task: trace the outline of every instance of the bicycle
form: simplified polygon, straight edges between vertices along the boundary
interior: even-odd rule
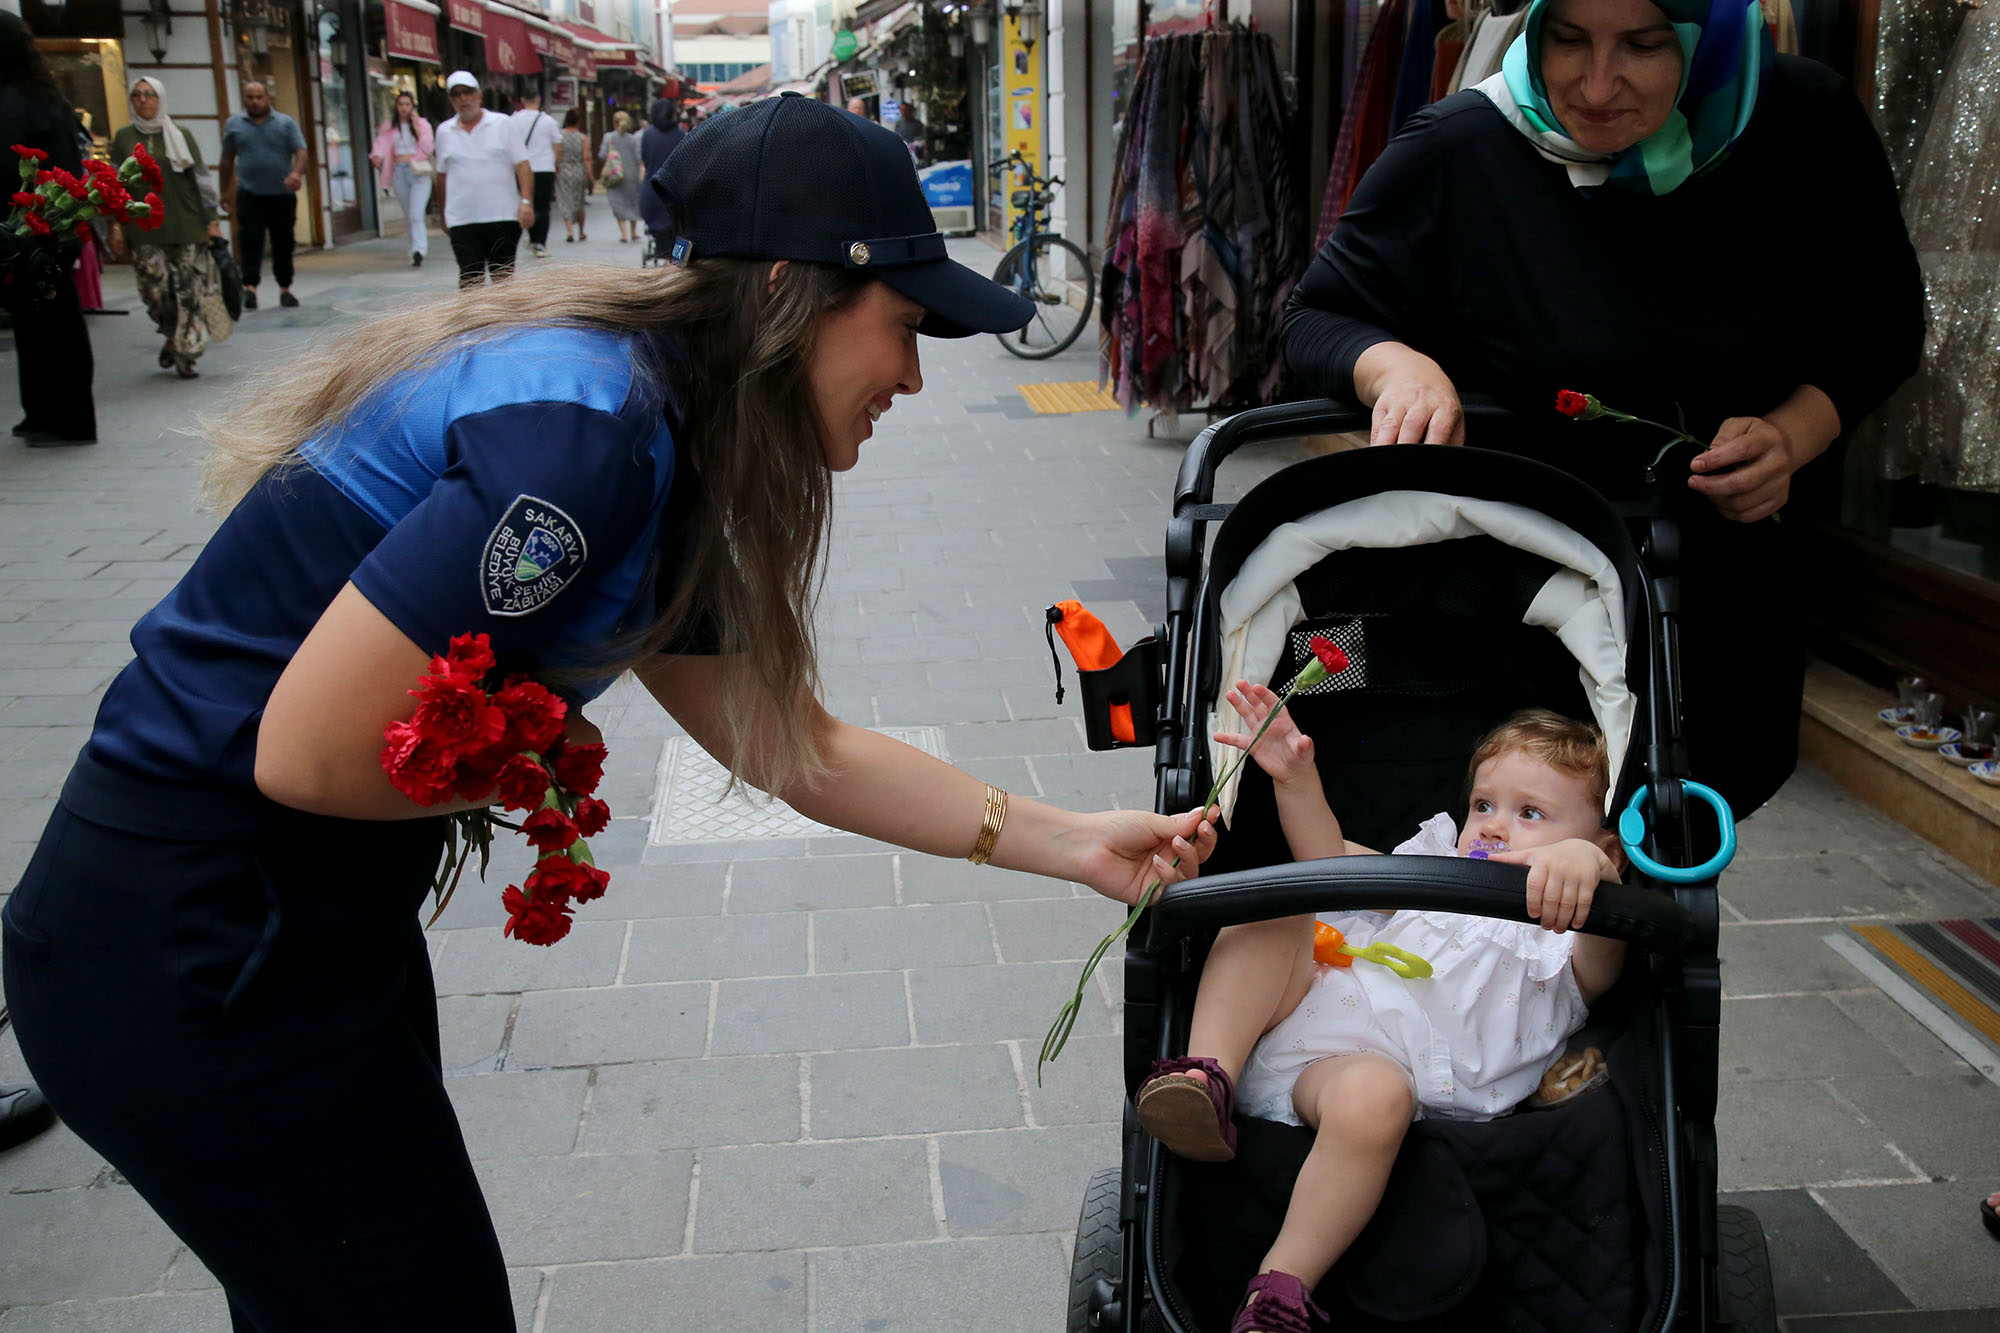
[[[1047,212],[1062,178],[1039,178],[1018,150],[989,166],[989,175],[1014,168],[1025,180],[1025,187],[1013,190],[1010,201],[1021,211],[1011,231],[1015,241],[993,272],[993,281],[1029,299],[1037,309],[1023,330],[995,335],[1008,351],[1025,359],[1047,359],[1071,346],[1088,324],[1094,302],[1095,274],[1089,258],[1081,248],[1050,231]],[[1071,304],[1068,293],[1079,281],[1082,288],[1082,307]]]

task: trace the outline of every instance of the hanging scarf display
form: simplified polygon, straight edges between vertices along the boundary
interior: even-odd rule
[[[1143,403],[1159,411],[1182,412],[1198,405],[1244,407],[1272,401],[1282,369],[1281,335],[1284,303],[1309,257],[1275,55],[1268,36],[1236,27],[1147,39],[1116,152],[1102,284],[1101,349],[1111,390],[1129,413]]]

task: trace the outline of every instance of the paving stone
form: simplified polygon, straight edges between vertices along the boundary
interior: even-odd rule
[[[1066,754],[1083,750],[1085,742],[1081,723],[1073,717],[1067,718],[999,723],[962,724],[949,726],[945,733],[948,752],[959,762],[989,757]]]
[[[179,1242],[130,1186],[110,1185],[101,1188],[0,1194],[0,1292],[8,1302],[36,1303],[142,1294],[153,1290],[179,1247]]]
[[[551,1295],[543,1333],[659,1333],[661,1329],[698,1328],[716,1333],[764,1333],[808,1327],[806,1254],[793,1252],[696,1256],[561,1268],[550,1276]]]
[[[1717,1112],[1720,1188],[1725,1190],[1802,1188],[1846,1182],[1915,1179],[1915,1173],[1885,1145],[1881,1135],[1849,1107],[1841,1105],[1823,1081],[1799,1081],[1761,1084],[1729,1083],[1721,1087]]]
[[[822,1140],[954,1130],[1017,1127],[1024,1123],[1022,1103],[1010,1052],[1002,1045],[905,1048],[815,1055],[810,1060],[810,1137]]]
[[[500,1056],[515,1001],[512,995],[479,995],[475,996],[441,996],[437,1002],[443,1067],[447,1072],[485,1070],[495,1067]]]
[[[820,1329],[861,1330],[977,1329],[982,1333],[1045,1333],[1065,1325],[1067,1253],[1057,1237],[1023,1235],[817,1251],[811,1259]]]
[[[473,1160],[519,1156],[558,1156],[574,1151],[589,1085],[589,1071],[583,1068],[458,1076],[444,1082]]]
[[[1759,1082],[1876,1073],[1896,1065],[1894,1052],[1869,1036],[1866,1030],[1824,996],[1724,1000],[1720,1041],[1720,1066],[1724,1080],[1741,1079]]]
[[[224,1298],[218,1291],[199,1293],[161,1293],[116,1300],[68,1301],[45,1305],[18,1305],[7,1310],[0,1323],[7,1333],[230,1333],[231,1323]]]
[[[521,998],[505,1062],[508,1069],[602,1064],[690,1057],[701,1054],[709,1016],[711,987],[704,983],[611,987],[589,990],[530,993]]]
[[[990,909],[1003,962],[1016,963],[1087,959],[1104,935],[1114,931],[1130,910],[1093,892],[1088,897],[1074,896],[1064,899],[994,903]]]
[[[807,914],[801,913],[692,917],[634,922],[622,977],[627,984],[648,982],[706,980],[748,976],[803,975],[808,969]]]
[[[907,854],[900,858],[899,873],[904,904],[1007,901],[1012,899],[1068,897],[1071,893],[1069,885],[1051,878],[988,866],[974,866],[967,861]]]
[[[970,1043],[1033,1039],[1035,1051],[1058,1012],[1075,990],[1079,966],[1066,963],[996,965],[990,968],[917,970],[909,975],[918,1044]],[[1110,1031],[1112,1013],[1095,993],[1087,993],[1074,1030],[1079,1036],[1097,1035]]]
[[[1986,884],[1961,867],[1927,847],[1913,848],[1900,855],[1887,855],[1879,850],[1861,858],[1882,877],[1908,894],[1913,903],[1908,914],[1927,920],[1964,916],[1985,916],[2000,913],[2000,890]]]
[[[1970,1064],[1881,992],[1871,989],[1828,995],[1827,1001],[1890,1052],[1889,1062],[1863,1072],[1871,1074],[1892,1073],[1898,1069],[1914,1075],[1953,1077],[1972,1072]]]
[[[1035,1124],[1042,1125],[1121,1123],[1126,1097],[1122,1072],[1123,1036],[1071,1037],[1056,1060],[1040,1067],[1040,1086],[1036,1082],[1040,1040],[1020,1043],[1020,1056]]]
[[[714,1055],[755,1054],[902,1046],[910,1044],[907,992],[902,973],[884,972],[843,975],[728,981],[720,983],[711,1051]]]
[[[697,1253],[857,1245],[928,1238],[938,1234],[932,1205],[927,1148],[921,1139],[889,1140],[712,1149],[703,1152],[694,1244]]]
[[[1874,1077],[1844,1076],[1835,1082],[1837,1092],[1867,1118],[1873,1129],[1916,1163],[1919,1170],[1934,1176],[1941,1175],[1968,1182],[1993,1181],[1992,1188],[2000,1189],[2000,1132],[1982,1139],[1966,1137],[1962,1127],[1982,1123],[2000,1128],[2000,1089],[1978,1074],[1970,1072],[1943,1077],[1886,1076]]]
[[[60,1121],[34,1137],[0,1153],[0,1189],[12,1194],[77,1189],[97,1183],[110,1184],[109,1168],[100,1155]],[[19,1081],[0,1076],[0,1087]]]
[[[1770,1250],[1776,1307],[1791,1316],[1856,1309],[1884,1311],[1908,1307],[1910,1302],[1805,1190],[1728,1193],[1719,1198],[1720,1204],[1747,1207],[1759,1217]]]
[[[822,909],[892,905],[895,901],[893,862],[890,856],[831,856],[802,859],[739,861],[731,867],[727,903],[729,913],[792,912]]]
[[[583,1138],[584,1151],[606,1153],[796,1141],[802,1136],[801,1059],[795,1055],[670,1061],[606,1066],[598,1070]]]
[[[1792,1317],[1783,1322],[1788,1333],[1991,1333],[1994,1327],[1994,1311],[1990,1309],[1944,1310],[1927,1309],[1879,1313]]]
[[[812,920],[814,969],[818,974],[895,970],[927,966],[991,964],[995,959],[992,931],[984,909],[975,903],[816,912]]]
[[[686,1151],[598,1156],[519,1157],[474,1163],[508,1264],[518,1266],[661,1257],[682,1253],[693,1160]]]
[[[1094,1173],[1121,1160],[1117,1125],[1083,1125],[1034,1130],[1015,1130],[940,1136],[940,1169],[948,1228],[953,1235],[1055,1232],[1074,1228],[1083,1195]]]
[[[1853,965],[1823,942],[1831,927],[1825,922],[1778,924],[1723,923],[1720,934],[1720,953],[1725,994],[1732,997],[1790,994],[1853,989],[1859,976]]]
[[[448,931],[444,950],[433,970],[439,995],[500,993],[608,985],[614,981],[627,927],[622,921],[580,921],[556,947],[537,947],[503,936],[498,929],[469,929]]]
[[[1993,1310],[2000,1309],[2000,1263],[1994,1262],[1994,1239],[1980,1226],[1977,1205],[1994,1187],[1991,1181],[1911,1184],[1819,1191],[1817,1197],[1825,1209],[1918,1307],[1941,1309],[1987,1307],[1990,1328]]]
[[[1723,902],[1746,920],[1756,921],[1899,916],[1914,912],[1916,899],[1884,877],[1859,855],[1816,854],[1761,860],[1742,860],[1723,875],[1718,889]]]

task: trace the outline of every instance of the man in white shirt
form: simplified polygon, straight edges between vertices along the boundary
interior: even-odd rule
[[[536,257],[547,257],[546,243],[550,228],[556,166],[554,154],[561,130],[557,120],[542,111],[542,98],[539,91],[532,90],[522,94],[520,108],[512,113],[511,120],[519,129],[528,154],[528,164],[533,180],[532,198],[534,215],[529,231],[531,250]]]
[[[492,281],[502,281],[512,273],[522,228],[534,219],[529,155],[509,117],[484,110],[477,78],[463,69],[449,75],[446,88],[457,115],[437,128],[435,139],[437,180],[445,190],[444,219],[459,268],[461,288],[476,286],[490,272]]]

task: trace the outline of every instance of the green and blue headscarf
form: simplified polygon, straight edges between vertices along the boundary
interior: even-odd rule
[[[1549,102],[1541,70],[1542,25],[1552,0],[1532,0],[1523,30],[1505,54],[1501,71],[1477,86],[1546,157],[1565,164],[1576,187],[1661,196],[1720,164],[1751,121],[1761,85],[1776,58],[1759,0],[1652,0],[1671,22],[1684,53],[1680,90],[1667,122],[1650,137],[1609,158],[1585,152],[1563,130]]]

